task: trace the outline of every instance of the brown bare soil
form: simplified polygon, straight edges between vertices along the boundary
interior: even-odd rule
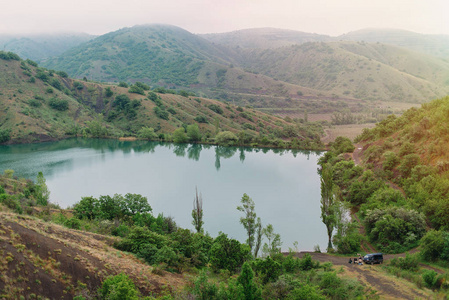
[[[30,217],[0,212],[0,299],[14,299],[20,296],[33,297],[42,297],[52,299],[70,299],[77,295],[95,295],[96,291],[106,277],[124,272],[132,279],[143,295],[157,295],[182,288],[187,282],[182,275],[161,272],[157,275],[152,273],[153,267],[147,265],[132,255],[117,250],[111,247],[115,238],[69,229]]]

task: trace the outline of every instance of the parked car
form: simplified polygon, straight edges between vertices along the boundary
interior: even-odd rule
[[[370,253],[372,254],[368,254],[363,257],[363,262],[366,264],[377,264],[375,263],[382,264],[383,262],[383,254],[381,253]]]

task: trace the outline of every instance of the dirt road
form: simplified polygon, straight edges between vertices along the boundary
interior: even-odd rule
[[[343,276],[346,276],[356,278],[368,287],[376,290],[381,299],[425,299],[433,297],[429,290],[421,290],[419,289],[411,283],[401,279],[395,278],[391,275],[388,275],[380,269],[380,265],[356,265],[348,263],[349,257],[343,257],[331,255],[324,253],[304,252],[296,253],[296,256],[302,258],[305,253],[309,253],[313,259],[322,262],[331,262],[338,270],[341,266],[344,270]],[[400,256],[404,256],[404,254],[397,255],[384,255],[384,260],[385,262],[394,257]]]

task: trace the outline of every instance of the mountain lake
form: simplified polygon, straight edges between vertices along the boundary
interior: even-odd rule
[[[70,207],[85,196],[93,196],[134,193],[147,197],[155,215],[162,213],[166,216],[171,216],[179,226],[193,230],[191,214],[196,187],[203,197],[204,229],[214,238],[221,231],[242,242],[246,241],[246,233],[239,221],[244,214],[236,209],[244,193],[248,194],[255,203],[255,210],[263,225],[272,224],[275,232],[281,235],[283,252],[291,248],[295,250],[294,241],[298,242],[297,250],[313,250],[317,244],[324,251],[327,245],[326,229],[320,218],[320,179],[317,173],[317,162],[322,152],[257,148],[227,147],[193,144],[179,144],[139,141],[124,141],[105,139],[86,139],[78,138],[46,143],[0,146],[0,170],[13,169],[16,176],[35,180],[38,172],[43,171],[50,193],[50,201],[64,208]]]

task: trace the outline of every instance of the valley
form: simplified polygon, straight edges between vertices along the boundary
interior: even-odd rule
[[[174,25],[151,24],[126,27],[103,34],[0,35],[0,200],[0,299],[385,299],[446,298],[449,290],[449,189],[448,124],[449,108],[449,36],[424,34],[394,29],[363,29],[336,36],[265,27],[218,33],[196,34]],[[347,259],[373,252],[383,253],[383,265],[349,265]]]

